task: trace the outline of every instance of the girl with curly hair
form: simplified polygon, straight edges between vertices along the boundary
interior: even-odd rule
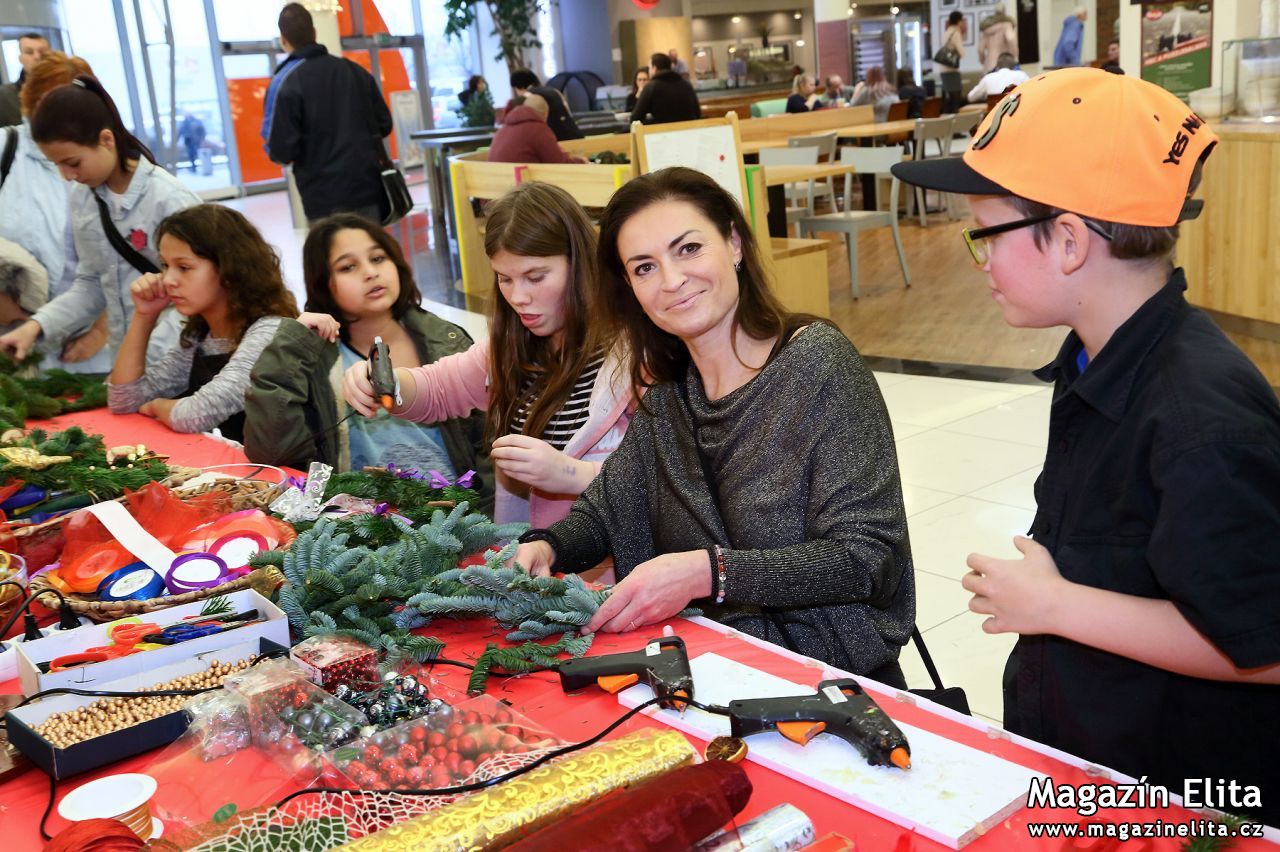
[[[171,214],[160,222],[154,236],[163,272],[140,276],[129,287],[134,313],[108,381],[109,405],[116,414],[139,412],[154,417],[178,432],[202,432],[218,427],[226,438],[243,440],[244,398],[254,364],[275,335],[282,318],[298,316],[295,299],[285,287],[277,254],[242,214],[220,205],[202,204]],[[186,321],[177,344],[157,363],[146,364],[147,346],[162,310],[171,305]]]

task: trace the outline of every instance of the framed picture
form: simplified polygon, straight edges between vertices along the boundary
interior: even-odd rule
[[[957,8],[962,0],[938,0],[938,8],[945,10],[949,10]]]
[[[975,46],[978,33],[977,26],[976,14],[972,12],[964,12],[963,15],[967,25],[965,38],[964,42],[965,46]]]

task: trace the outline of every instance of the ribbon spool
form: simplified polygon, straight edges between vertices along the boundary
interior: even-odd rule
[[[222,561],[231,574],[245,573],[240,569],[247,569],[250,558],[258,553],[272,549],[266,537],[258,533],[249,531],[239,531],[226,534],[215,541],[209,548],[209,553]]]
[[[181,594],[217,586],[229,580],[229,573],[226,563],[219,557],[207,552],[197,552],[178,555],[172,562],[165,577],[164,582],[172,594]]]
[[[113,819],[122,823],[144,841],[160,836],[164,825],[150,813],[149,802],[158,787],[156,781],[148,775],[133,773],[107,776],[85,784],[68,794],[58,806],[58,812],[65,819],[74,822],[98,818]]]
[[[147,600],[165,595],[166,582],[156,571],[142,562],[134,562],[112,573],[103,579],[97,590],[98,599],[110,601]]]

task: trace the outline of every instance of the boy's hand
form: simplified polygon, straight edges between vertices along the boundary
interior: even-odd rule
[[[968,605],[972,612],[993,616],[983,621],[983,631],[989,633],[1012,632],[1025,635],[1055,633],[1056,604],[1062,599],[1063,588],[1070,584],[1063,579],[1052,556],[1046,548],[1029,538],[1017,535],[1014,539],[1015,546],[1023,555],[1023,559],[1000,559],[979,554],[970,554],[966,561],[972,571],[962,579],[962,586],[975,595]]]

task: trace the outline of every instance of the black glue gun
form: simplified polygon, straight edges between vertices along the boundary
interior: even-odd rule
[[[687,703],[679,699],[693,699],[694,686],[685,645],[680,637],[669,636],[649,640],[644,648],[639,651],[565,660],[558,668],[564,692],[574,691],[595,683],[609,693],[616,693],[632,685],[642,681],[653,690],[662,707],[683,711]]]
[[[374,394],[384,409],[390,410],[401,401],[393,366],[391,361],[389,348],[379,335],[374,340],[369,359],[369,375]]]
[[[822,681],[813,695],[737,700],[728,704],[732,736],[741,737],[772,730],[803,746],[819,733],[826,732],[844,740],[856,748],[871,765],[892,765],[907,770],[910,766],[910,747],[903,733],[852,678],[842,678]]]

